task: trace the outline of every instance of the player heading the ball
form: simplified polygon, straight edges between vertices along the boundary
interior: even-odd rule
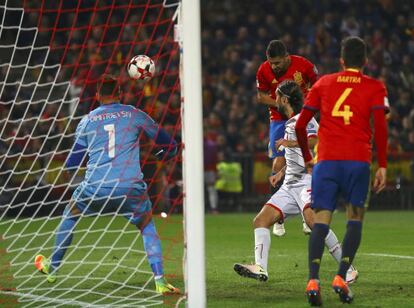
[[[276,100],[276,88],[285,80],[294,80],[299,86],[304,96],[317,79],[318,72],[315,65],[307,59],[298,55],[290,55],[284,43],[280,40],[273,40],[269,42],[266,51],[266,56],[267,60],[262,63],[259,68],[256,75],[257,97],[257,102],[268,106],[270,123],[269,132],[268,156],[272,161],[272,172],[274,175],[279,174],[285,164],[284,151],[277,151],[275,144],[277,140],[283,138],[286,120],[286,116],[279,110],[279,106]],[[283,225],[276,223],[274,229],[274,234],[281,236],[285,233]],[[272,185],[274,176],[269,179]]]

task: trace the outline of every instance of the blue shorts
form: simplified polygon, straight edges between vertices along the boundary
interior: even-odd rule
[[[363,208],[368,193],[370,178],[370,168],[368,163],[357,161],[339,161],[323,161],[319,162],[314,166],[312,176],[312,208],[319,209],[324,209],[334,211],[336,207],[338,197],[343,196],[346,202],[358,207]]]
[[[125,218],[129,220],[131,224],[138,225],[145,219],[147,214],[151,211],[152,205],[147,195],[146,191],[139,188],[121,188],[123,187],[111,188],[103,187],[99,188],[95,186],[88,186],[80,184],[73,194],[72,198],[80,212],[87,215],[112,213],[115,214],[122,214]]]
[[[269,158],[274,159],[272,158],[284,156],[285,152],[284,150],[279,152],[276,150],[275,146],[275,142],[278,140],[284,138],[285,126],[286,121],[282,120],[280,121],[272,121],[270,122],[269,135],[268,154]]]

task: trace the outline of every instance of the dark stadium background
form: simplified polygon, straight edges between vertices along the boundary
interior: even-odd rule
[[[226,0],[218,1],[202,0],[201,4],[202,30],[203,98],[203,118],[206,168],[214,169],[221,151],[243,164],[243,190],[239,208],[228,204],[227,200],[220,199],[219,211],[256,210],[270,193],[267,177],[270,172],[270,161],[267,157],[268,113],[266,106],[256,104],[255,73],[261,62],[265,60],[265,48],[271,39],[283,39],[291,53],[305,56],[316,64],[321,75],[338,70],[339,43],[344,36],[359,35],[368,43],[370,54],[365,73],[384,81],[388,90],[391,109],[389,116],[389,179],[386,191],[371,198],[372,209],[393,208],[405,209],[414,207],[413,172],[414,142],[414,3],[410,1],[307,0],[289,1],[236,1]],[[105,37],[97,30],[91,31],[85,45],[83,29],[88,23],[95,1],[82,1],[80,8],[86,9],[79,15],[77,27],[69,41],[67,28],[73,17],[69,14],[56,15],[56,5],[51,2],[44,2],[55,10],[44,14],[39,25],[40,35],[36,44],[43,45],[48,42],[52,48],[47,64],[62,63],[64,68],[57,82],[70,77],[75,89],[81,87],[81,103],[75,115],[82,115],[95,106],[93,98],[97,77],[110,60],[110,70],[125,77],[124,67],[131,38],[135,35],[132,27],[126,27],[118,45],[114,41],[118,33],[116,27],[110,27]],[[0,209],[5,207],[11,199],[20,204],[30,196],[29,204],[44,201],[52,203],[54,198],[59,198],[62,192],[47,186],[32,194],[32,189],[48,160],[52,159],[51,167],[61,165],[66,157],[58,154],[38,159],[39,163],[20,190],[22,176],[16,176],[10,181],[3,183],[15,164],[13,160],[25,147],[25,157],[16,170],[26,170],[25,159],[31,164],[31,156],[39,154],[41,140],[27,138],[35,122],[26,121],[18,134],[14,136],[13,123],[7,123],[0,145],[0,153],[9,155],[10,164],[2,164],[0,184],[5,185],[9,192],[0,194]],[[162,87],[158,89],[156,109],[151,109],[151,115],[172,131],[180,125],[180,89],[176,77],[178,66],[178,48],[170,35],[161,52],[157,51],[162,42],[156,40],[146,49],[145,41],[158,36],[151,32],[151,25],[159,22],[157,14],[149,11],[147,27],[142,30],[143,45],[136,44],[135,53],[158,53],[157,65],[161,70],[168,65]],[[68,108],[60,108],[58,103],[49,104],[41,115],[39,105],[32,105],[26,117],[41,117],[32,136],[44,134],[53,125],[42,151],[66,151],[72,146],[72,137],[64,137],[57,148],[56,142],[65,131]],[[126,95],[124,101],[144,109],[154,101],[155,88],[138,84],[131,86],[126,80]],[[169,196],[170,201],[160,207],[173,205],[180,211],[182,194],[180,188],[181,169],[179,163],[166,173],[174,175],[167,179],[173,188]],[[0,115],[3,122],[12,107],[12,120],[20,120],[26,107],[22,105],[0,104]],[[33,10],[23,24],[29,26],[37,21],[40,2],[24,1],[25,11]],[[8,84],[0,100],[5,102],[16,96],[13,74],[9,74]],[[150,184],[152,201],[162,200],[157,192],[165,183],[161,178]],[[158,169],[154,160],[149,159],[144,167],[148,181]],[[97,10],[95,24],[106,24],[107,10]],[[4,30],[2,38],[4,46],[14,41],[14,32]],[[56,70],[42,70],[41,81],[53,80]],[[64,49],[70,42],[71,46],[84,43],[79,63],[76,49]],[[24,33],[17,44],[23,46],[33,39],[33,34]],[[18,94],[18,99],[29,98],[33,89],[27,87]],[[125,17],[123,9],[114,10],[115,20],[121,22]],[[76,2],[64,1],[60,9],[70,9],[76,6]],[[10,55],[10,50],[1,48],[2,64]],[[48,87],[38,87],[34,97],[48,91]],[[11,137],[16,139],[11,149],[4,140]],[[139,18],[132,15],[125,19],[133,25]],[[61,90],[57,85],[51,94],[50,101]],[[112,1],[100,1],[101,7],[114,5]],[[38,71],[26,75],[36,81]],[[72,122],[67,132],[73,133],[76,122]],[[12,216],[19,212],[19,207],[7,213]],[[38,50],[37,60],[41,62],[44,56]],[[13,0],[8,5],[18,4],[23,1]],[[29,206],[27,215],[37,209]],[[96,44],[103,44],[97,53]],[[168,18],[167,9],[161,17]],[[139,101],[134,98],[135,94],[141,95]],[[159,26],[165,28],[170,26],[166,23]],[[65,183],[66,179],[62,178],[58,183]],[[44,212],[48,214],[51,208],[46,208]],[[122,6],[122,0],[115,3]]]
[[[402,209],[413,208],[414,134],[414,1],[360,1],[356,0],[324,1],[299,0],[295,1],[237,1],[204,1],[202,3],[203,102],[205,140],[208,144],[209,152],[205,154],[206,161],[213,166],[218,151],[229,152],[243,164],[243,208],[258,209],[270,191],[267,178],[270,173],[270,162],[267,158],[268,114],[266,106],[256,104],[256,92],[255,73],[262,61],[266,60],[265,52],[268,42],[273,39],[283,39],[290,53],[303,56],[315,63],[321,75],[339,70],[338,58],[341,39],[350,35],[358,35],[367,42],[369,50],[369,60],[364,72],[383,81],[387,87],[391,108],[389,116],[388,185],[385,192],[371,197],[371,209],[396,208]],[[223,199],[220,206],[224,210],[228,209]]]

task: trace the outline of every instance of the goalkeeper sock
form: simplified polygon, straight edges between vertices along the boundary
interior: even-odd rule
[[[141,232],[145,249],[149,263],[156,279],[162,277],[164,274],[162,255],[161,242],[158,235],[153,221],[151,220],[143,229]]]
[[[335,234],[332,230],[329,230],[329,232],[325,239],[325,246],[328,248],[329,252],[335,260],[340,264],[342,252],[341,246]]]
[[[255,240],[255,263],[259,265],[266,271],[267,271],[268,261],[268,257],[270,246],[271,241],[270,232],[268,228],[256,228],[255,230],[254,228]]]
[[[362,233],[362,221],[349,220],[347,226],[347,230],[343,241],[342,248],[342,256],[341,261],[339,265],[338,273],[344,280],[346,277],[346,273],[350,266],[351,265],[361,241]]]
[[[319,279],[319,270],[322,257],[324,249],[324,241],[329,231],[329,227],[327,224],[315,223],[313,227],[312,232],[309,239],[308,253],[309,275],[309,279]]]
[[[56,271],[58,267],[59,267],[68,247],[69,247],[72,241],[73,237],[73,231],[77,221],[78,221],[79,217],[72,216],[69,210],[65,209],[61,223],[56,234],[55,243],[54,249],[51,258],[51,272]]]

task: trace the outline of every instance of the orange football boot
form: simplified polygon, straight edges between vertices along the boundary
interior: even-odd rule
[[[306,294],[309,302],[311,306],[322,306],[322,300],[320,292],[319,280],[315,279],[310,279],[307,285],[306,290]]]
[[[337,294],[339,295],[339,299],[340,299],[342,303],[351,303],[353,300],[353,294],[347,283],[341,276],[337,275],[336,275],[332,283],[332,287]]]

